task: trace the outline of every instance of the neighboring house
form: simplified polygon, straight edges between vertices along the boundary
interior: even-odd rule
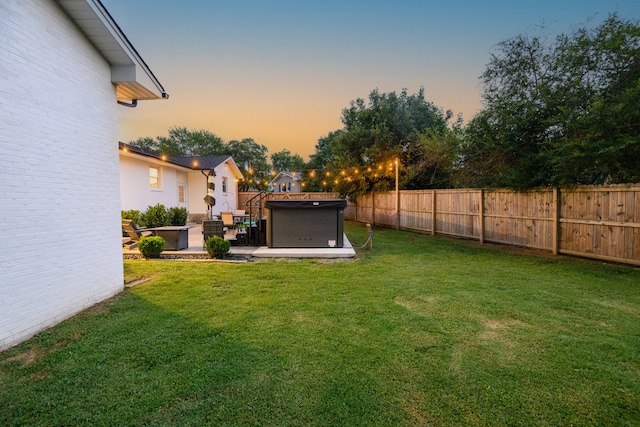
[[[210,214],[217,215],[222,211],[233,211],[237,208],[238,198],[238,182],[243,176],[231,156],[204,156],[164,157],[120,142],[120,156],[121,210],[135,209],[143,212],[150,206],[160,203],[168,208],[176,206],[187,208],[190,221],[199,222]],[[204,202],[207,194],[215,200],[215,205],[210,207]]]
[[[0,238],[3,243],[0,249],[0,350],[10,347],[98,302],[115,295],[124,288],[121,241],[119,163],[115,142],[118,138],[118,121],[119,101],[132,105],[139,100],[168,98],[163,88],[99,0],[1,0],[0,8]]]
[[[274,193],[297,193],[301,192],[301,180],[299,176],[296,172],[280,172],[269,182],[269,188],[273,190]]]

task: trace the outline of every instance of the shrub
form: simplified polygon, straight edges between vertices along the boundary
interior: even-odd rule
[[[218,236],[213,236],[208,238],[206,242],[206,248],[208,253],[210,257],[218,259],[224,259],[229,252],[230,248],[230,242]]]
[[[134,210],[121,211],[121,218],[123,219],[127,219],[132,220],[137,223],[140,223],[140,211],[138,210],[132,209]]]
[[[188,218],[188,212],[186,208],[182,207],[171,207],[168,211],[169,225],[176,226],[185,226]]]
[[[140,224],[145,227],[151,228],[156,227],[160,227],[164,226],[169,225],[169,218],[168,213],[164,205],[159,203],[154,206],[148,206],[147,210],[140,215]]]
[[[159,258],[161,253],[164,248],[164,241],[162,237],[156,236],[144,236],[139,239],[138,247],[140,252],[144,258]]]

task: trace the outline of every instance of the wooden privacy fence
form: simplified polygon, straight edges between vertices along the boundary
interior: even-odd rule
[[[640,266],[640,185],[592,186],[519,192],[507,190],[481,190],[473,189],[451,190],[406,190],[397,192],[373,193],[360,196],[345,210],[345,219],[425,233],[448,235],[479,240],[548,250],[556,254],[561,253],[631,264]]]
[[[446,190],[403,190],[398,192],[370,193],[357,197],[356,202],[349,201],[344,214],[345,219],[425,233],[447,235],[478,240],[548,250],[555,254],[561,253],[631,264],[640,266],[640,184],[630,185],[590,186],[561,189],[550,189],[522,192],[507,190],[452,189]],[[335,193],[270,193],[263,201],[269,199],[327,199],[340,197]],[[243,208],[257,193],[247,192],[238,194],[238,207]]]

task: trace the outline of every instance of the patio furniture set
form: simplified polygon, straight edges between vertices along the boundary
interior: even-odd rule
[[[265,244],[264,233],[257,223],[244,211],[237,211],[233,212],[221,212],[220,216],[208,220],[204,220],[202,224],[203,246],[208,238],[216,236],[229,240],[233,246],[245,246],[251,244],[257,246]],[[189,244],[188,233],[190,226],[170,226],[143,228],[137,226],[134,220],[122,219],[122,229],[129,237],[123,237],[123,245],[130,249],[136,248],[141,237],[152,236],[162,237],[165,243],[164,249],[170,251],[176,251],[187,249]]]
[[[264,227],[243,210],[237,210],[234,212],[221,212],[219,216],[209,220],[204,220],[202,225],[204,242],[214,235],[227,239],[235,246],[244,246],[248,245],[259,246],[265,244],[264,233]]]
[[[128,249],[134,249],[137,245],[141,237],[154,236],[162,237],[165,243],[164,249],[172,251],[180,250],[188,248],[188,226],[168,226],[148,228],[139,228],[133,220],[122,219],[122,228],[129,235],[130,242],[125,243],[123,240],[123,244],[128,244]]]

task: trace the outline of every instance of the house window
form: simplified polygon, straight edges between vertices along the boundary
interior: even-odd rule
[[[222,177],[222,191],[223,193],[227,193],[227,177]]]
[[[150,166],[149,169],[149,183],[151,188],[160,188],[160,168],[154,166]]]
[[[178,203],[181,204],[185,204],[186,200],[185,191],[185,185],[181,184],[178,184]]]
[[[289,182],[282,182],[280,185],[280,192],[290,192],[291,190],[291,183]]]

